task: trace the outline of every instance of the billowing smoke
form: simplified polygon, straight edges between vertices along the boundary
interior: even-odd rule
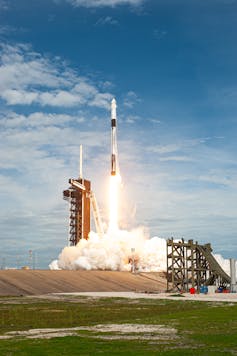
[[[219,254],[213,254],[213,256],[214,256],[216,260],[225,272],[229,275],[230,275],[230,261],[229,259],[225,259]]]
[[[62,269],[65,270],[101,270],[124,271],[132,271],[133,269],[138,272],[157,272],[166,271],[167,265],[167,261],[166,240],[158,237],[149,238],[144,228],[140,227],[131,231],[119,230],[112,232],[108,232],[102,238],[92,231],[88,240],[82,239],[76,246],[64,247],[57,260],[52,261],[49,267],[52,270]],[[226,273],[230,274],[230,267],[229,260],[224,258],[220,255],[213,255]]]
[[[97,270],[130,271],[134,268],[135,270],[147,272],[152,271],[166,271],[166,240],[158,237],[149,238],[143,228],[138,228],[131,231],[119,230],[112,232],[108,232],[103,237],[99,237],[96,233],[91,232],[88,240],[83,239],[75,246],[65,247],[60,254],[57,260],[53,261],[50,265],[50,269],[86,270]]]

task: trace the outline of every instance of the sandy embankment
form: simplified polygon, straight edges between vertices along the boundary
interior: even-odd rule
[[[61,271],[39,270],[0,270],[0,296],[38,295],[53,293],[87,292],[124,292],[128,291],[149,292],[165,291],[166,287],[166,281],[164,273],[158,273],[158,272],[134,274],[130,272],[102,271]]]

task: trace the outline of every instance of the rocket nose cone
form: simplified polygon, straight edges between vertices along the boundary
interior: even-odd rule
[[[115,106],[116,108],[116,101],[114,97],[111,102],[111,106],[114,107]]]

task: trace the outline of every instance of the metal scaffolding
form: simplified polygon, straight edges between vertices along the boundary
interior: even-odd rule
[[[90,181],[80,178],[76,180],[72,179],[69,180],[70,185],[69,189],[65,190],[63,193],[63,198],[68,201],[70,205],[69,212],[69,234],[68,241],[70,246],[74,246],[83,238],[88,240],[88,235],[90,231],[90,203],[91,185]]]
[[[194,244],[193,240],[189,240],[186,242],[182,239],[178,241],[174,241],[172,237],[172,239],[167,240],[167,291],[188,291],[191,287],[199,290],[201,286],[217,284],[224,286],[230,283],[230,278],[223,270],[211,253],[212,249],[210,244],[200,245],[196,242]]]

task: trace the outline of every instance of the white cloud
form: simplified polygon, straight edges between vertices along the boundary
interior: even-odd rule
[[[208,174],[204,175],[202,175],[199,177],[200,181],[211,183],[211,185],[215,184],[216,185],[220,185],[228,187],[237,188],[236,172],[232,172],[228,175],[225,174],[228,173],[224,170],[222,171],[218,171],[214,172],[210,171]]]
[[[28,105],[35,104],[43,106],[66,107],[73,107],[87,105],[99,107],[103,108],[108,106],[108,101],[112,99],[112,94],[106,92],[102,92],[97,85],[84,76],[79,76],[58,58],[48,58],[32,51],[31,46],[22,44],[14,46],[4,44],[1,48],[0,77],[0,97],[9,105]]]
[[[164,154],[171,153],[183,150],[189,150],[198,146],[206,143],[212,139],[220,139],[217,137],[212,137],[214,138],[208,137],[203,137],[205,138],[186,139],[182,141],[178,141],[177,143],[158,145],[151,145],[147,147],[147,150],[151,152],[157,153],[162,155]]]
[[[0,25],[0,35],[6,35],[16,31],[17,30],[13,27],[6,25]],[[1,8],[1,2],[0,4],[0,10]]]
[[[0,36],[4,37],[2,38],[10,37],[10,35],[14,35],[18,34],[18,35],[22,33],[22,34],[27,32],[28,30],[26,28],[22,27],[17,27],[6,25],[0,25]],[[0,10],[1,12],[1,8],[0,6]]]
[[[37,179],[34,175],[34,183],[36,184],[40,183],[39,177],[43,175],[47,181],[48,179],[47,170],[60,168],[64,167],[66,172],[66,161],[73,161],[76,168],[79,154],[79,143],[85,145],[87,151],[99,148],[105,146],[105,133],[101,130],[91,131],[88,127],[87,121],[83,115],[74,115],[37,112],[30,114],[27,116],[12,112],[5,113],[0,118],[0,129],[1,133],[0,150],[0,169],[13,169],[24,177],[24,185],[30,178],[30,174],[35,170],[40,170],[40,174],[37,173]],[[51,160],[54,162],[50,168]]]
[[[161,122],[161,120],[154,118],[149,119],[147,120],[149,121],[153,124],[160,124]]]
[[[73,91],[74,89],[74,92],[81,96],[83,96],[89,99],[90,98],[96,95],[98,91],[97,90],[94,86],[88,83],[84,80],[81,80],[80,83],[75,85]]]
[[[99,20],[94,24],[97,26],[111,25],[114,26],[118,25],[118,21],[110,16],[105,16],[107,17],[103,17],[99,18]]]
[[[127,121],[125,122],[129,124],[133,124],[135,123],[142,118],[138,117],[140,116],[134,115],[129,115],[127,116],[125,121]]]
[[[138,96],[134,91],[129,91],[126,96],[124,100],[124,101],[123,105],[128,108],[133,108],[135,104],[140,102],[141,100]]]
[[[1,91],[8,89],[24,89],[33,85],[36,86],[51,87],[55,88],[61,85],[69,85],[71,80],[75,80],[75,76],[69,74],[63,67],[60,72],[59,63],[54,63],[37,53],[33,52],[29,45],[19,44],[15,46],[4,44],[1,48],[0,87]]]
[[[164,145],[152,146],[148,147],[148,150],[155,153],[163,154],[175,152],[180,150],[181,148],[180,144],[168,144]]]
[[[28,92],[24,90],[9,89],[2,91],[1,97],[6,101],[8,105],[15,105],[19,104],[24,105],[29,105],[36,101],[38,99],[39,95],[38,93],[32,92]]]
[[[39,94],[37,102],[44,106],[66,107],[70,107],[75,106],[82,104],[83,104],[87,101],[81,96],[75,95],[75,94],[71,92],[71,93],[64,90],[58,90],[60,91],[47,92]]]
[[[68,115],[66,114],[57,114],[51,113],[35,112],[27,116],[10,112],[11,113],[6,113],[0,117],[0,126],[2,130],[10,128],[18,129],[16,128],[23,129],[42,126],[63,126],[67,125],[71,122],[77,122],[81,123],[85,121],[84,117]]]
[[[183,156],[165,156],[167,157],[162,157],[158,159],[163,162],[168,161],[186,162],[189,162],[193,160],[194,159],[189,158],[191,157]]]
[[[67,2],[71,3],[73,6],[78,7],[85,7],[89,8],[98,7],[115,7],[121,5],[139,6],[140,5],[145,1],[143,0],[67,0]]]
[[[97,93],[94,97],[89,103],[90,106],[94,106],[103,108],[107,109],[109,108],[109,104],[113,97],[113,95],[108,93]]]

